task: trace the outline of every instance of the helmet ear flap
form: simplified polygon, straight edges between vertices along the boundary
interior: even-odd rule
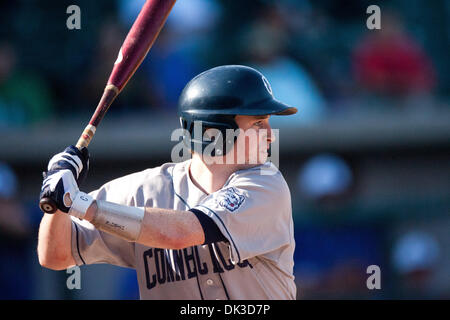
[[[184,145],[191,150],[195,150],[193,148],[192,141],[191,136],[192,138],[192,129],[193,125],[192,121],[189,121],[185,119],[182,117],[180,117],[180,122],[181,128],[186,131],[183,131],[183,134],[182,139]],[[187,136],[188,134],[189,136],[189,137]]]
[[[212,144],[212,149],[209,155],[214,156],[222,156],[228,153],[233,147],[239,132],[233,135],[234,138],[227,137],[227,130],[232,130],[236,133],[236,130],[239,130],[238,126],[234,119],[234,116],[226,115],[220,117],[220,122],[204,120],[200,120],[198,119],[194,121],[184,119],[183,117],[180,117],[180,123],[182,128],[190,133],[190,139],[186,139],[186,136],[183,137],[184,144],[193,151],[197,151],[201,150],[202,154],[205,151],[206,147]],[[213,139],[207,140],[204,139],[205,133],[209,129],[214,129],[218,130],[218,135],[213,135]],[[201,125],[200,133],[195,131],[197,124]],[[200,137],[196,136],[201,133]]]
[[[193,126],[193,122],[187,120],[182,117],[180,117],[180,122],[181,128],[190,132],[191,134],[192,132]]]

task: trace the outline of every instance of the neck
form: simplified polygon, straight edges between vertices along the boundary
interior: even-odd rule
[[[189,172],[191,179],[196,186],[201,189],[204,193],[210,194],[221,189],[232,173],[240,169],[237,165],[221,164],[208,164],[203,161],[200,155],[193,153],[192,159]]]

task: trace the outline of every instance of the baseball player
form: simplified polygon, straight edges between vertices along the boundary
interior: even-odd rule
[[[296,299],[293,271],[294,238],[290,191],[282,175],[272,163],[266,162],[268,147],[274,138],[269,123],[269,116],[295,114],[297,110],[278,101],[274,98],[269,84],[262,74],[250,67],[230,65],[217,67],[201,73],[187,84],[180,97],[178,106],[182,127],[192,134],[196,124],[201,124],[204,133],[213,128],[222,134],[212,142],[205,138],[187,140],[192,150],[192,159],[177,163],[168,163],[110,181],[97,190],[87,194],[77,188],[88,172],[89,156],[86,148],[79,150],[72,146],[50,159],[41,191],[41,198],[49,197],[57,203],[58,211],[54,214],[45,214],[40,225],[38,249],[39,262],[45,267],[60,270],[76,265],[106,263],[136,269],[141,299]],[[219,163],[215,161],[244,148],[245,160]],[[244,133],[253,129],[258,135],[257,141],[249,142]],[[240,129],[234,139],[227,139],[226,129]],[[203,152],[212,143],[218,147],[210,155]],[[249,161],[256,151],[258,158],[256,164]]]

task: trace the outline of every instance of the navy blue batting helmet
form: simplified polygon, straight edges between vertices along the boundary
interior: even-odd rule
[[[178,111],[182,127],[192,135],[195,121],[200,121],[203,129],[212,128],[218,129],[224,138],[226,129],[238,129],[237,125],[233,118],[237,115],[289,115],[297,113],[297,109],[286,105],[274,98],[269,82],[260,72],[250,67],[239,65],[226,65],[210,69],[193,78],[185,87],[180,96],[178,104]],[[197,144],[202,144],[202,151],[210,142],[191,138],[191,149]],[[233,144],[234,140],[223,143],[226,149],[219,154],[225,154]]]

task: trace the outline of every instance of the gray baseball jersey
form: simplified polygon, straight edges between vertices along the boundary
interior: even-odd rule
[[[230,299],[234,300],[259,299],[296,299],[296,291],[293,273],[293,255],[295,247],[290,193],[288,186],[278,169],[271,163],[233,173],[229,178],[221,190],[208,195],[195,186],[189,176],[189,168],[190,160],[180,163],[168,163],[156,168],[149,169],[113,180],[91,194],[94,198],[131,206],[152,207],[180,210],[196,209],[208,216],[213,220],[227,240],[176,250],[154,248],[127,241],[98,230],[88,222],[72,217],[72,253],[77,265],[105,263],[136,269],[141,299]],[[272,175],[261,174],[261,170],[271,170]]]

